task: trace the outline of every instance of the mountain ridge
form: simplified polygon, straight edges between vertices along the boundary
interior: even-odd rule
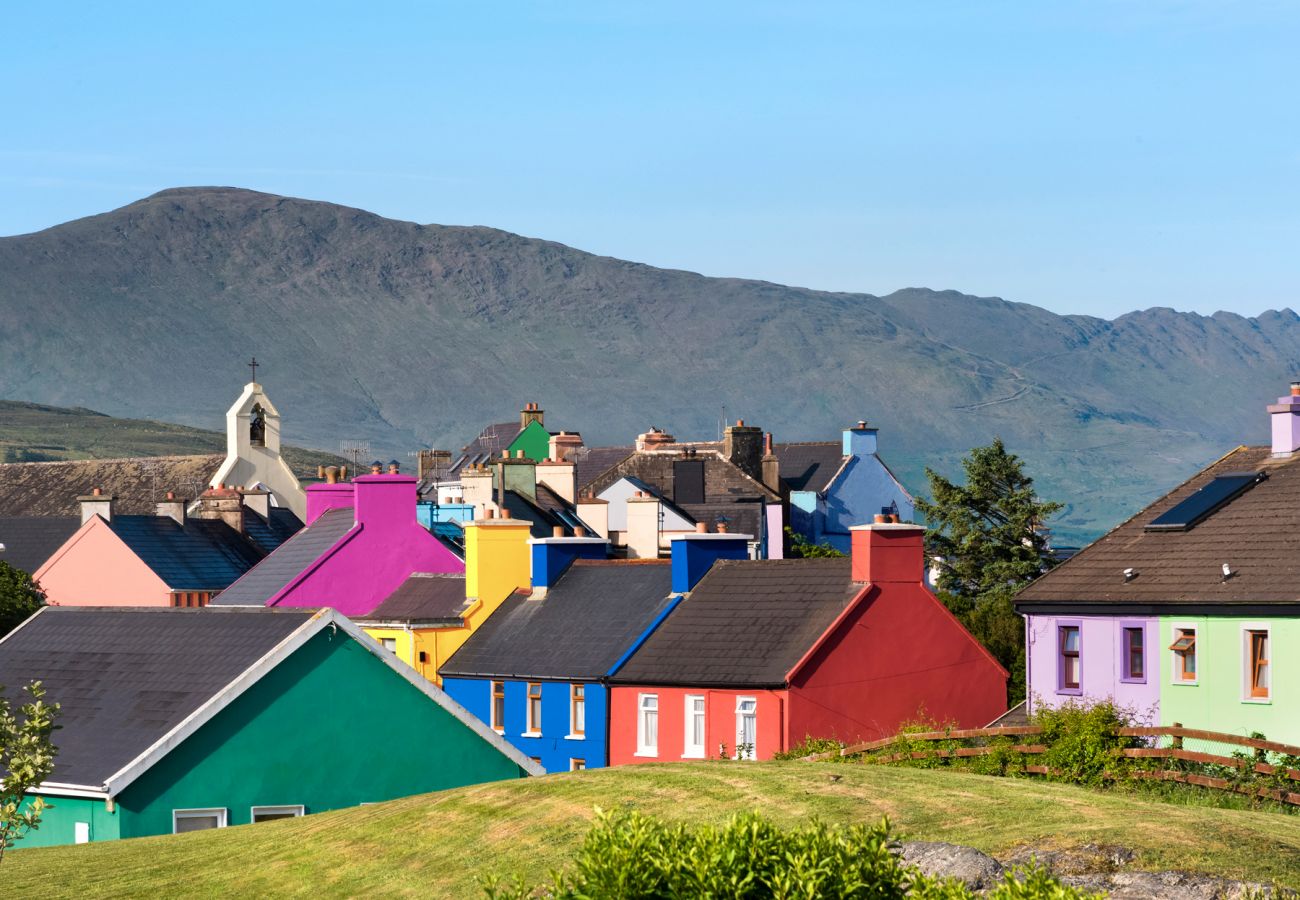
[[[1300,361],[1300,318],[1289,308],[1247,317],[1225,312],[1206,316],[1155,306],[1112,319],[1058,315],[1024,302],[910,288],[883,295],[825,291],[648,266],[491,228],[402,222],[350,207],[231,188],[169,188],[121,208],[24,235],[0,238],[0,396],[211,427],[244,377],[243,363],[254,354],[265,364],[263,380],[285,417],[286,436],[299,443],[335,448],[342,439],[368,439],[385,454],[431,442],[453,449],[527,400],[541,400],[552,426],[582,431],[590,443],[626,442],[653,422],[681,436],[714,437],[723,412],[774,430],[777,441],[824,438],[864,416],[881,426],[882,451],[913,490],[922,490],[924,465],[951,472],[966,449],[999,435],[1027,459],[1045,494],[1072,504],[1057,526],[1078,540],[1094,535],[1233,445],[1267,435],[1264,405],[1283,391]]]

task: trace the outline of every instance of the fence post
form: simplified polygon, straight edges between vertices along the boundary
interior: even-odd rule
[[[1180,735],[1174,735],[1171,740],[1171,745],[1173,749],[1179,750],[1183,749],[1183,737]],[[1171,724],[1173,728],[1178,729],[1183,728],[1182,723],[1175,722]]]

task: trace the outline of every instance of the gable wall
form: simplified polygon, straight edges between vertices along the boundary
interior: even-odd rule
[[[81,606],[170,606],[169,586],[133,552],[111,529],[107,522],[96,516],[83,525],[34,575],[45,592],[50,605]]]
[[[172,809],[226,807],[231,825],[249,823],[251,806],[304,804],[310,813],[521,775],[521,768],[344,633],[327,627],[124,790],[119,798],[123,837],[172,833]]]
[[[921,585],[901,582],[873,586],[868,594],[792,678],[790,686],[789,741],[796,744],[808,736],[852,742],[890,736],[904,722],[923,715],[941,722],[951,720],[966,728],[982,727],[1006,710],[1006,675],[931,593]]]
[[[507,448],[513,458],[518,450],[523,450],[526,458],[536,461],[542,461],[549,457],[550,434],[542,424],[534,421],[522,430]]]
[[[824,519],[821,525],[825,532],[818,537],[818,542],[825,540],[844,553],[850,552],[849,527],[872,522],[875,515],[892,502],[897,503],[902,521],[911,521],[914,517],[914,504],[876,456],[871,455],[852,459],[837,479],[827,488]]]

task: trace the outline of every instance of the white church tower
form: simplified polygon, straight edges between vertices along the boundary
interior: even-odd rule
[[[273,505],[289,508],[302,520],[306,518],[305,494],[296,477],[281,456],[281,428],[280,415],[265,393],[261,385],[254,380],[245,386],[241,395],[226,414],[227,432],[227,456],[211,480],[212,488],[224,483],[228,487],[256,488],[269,491]]]

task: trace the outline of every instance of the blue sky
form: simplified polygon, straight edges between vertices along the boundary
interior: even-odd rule
[[[1300,3],[1211,0],[1109,0],[1006,3],[638,3],[29,3],[8,2],[0,20],[0,234],[17,234],[113,208],[169,186],[220,183],[337,202],[419,222],[489,225],[650,264],[838,290],[883,293],[914,285],[1004,297],[1067,312],[1108,316],[1147,306],[1249,314],[1300,303]]]

